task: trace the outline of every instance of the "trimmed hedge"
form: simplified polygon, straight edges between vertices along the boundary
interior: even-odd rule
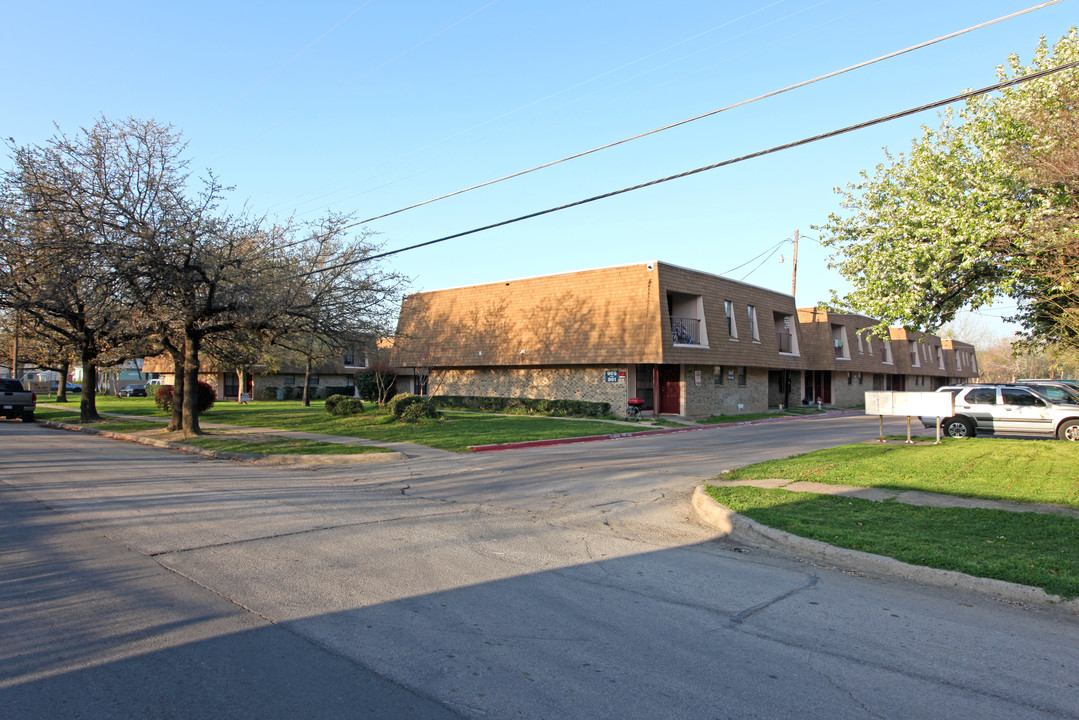
[[[453,396],[441,395],[431,397],[431,404],[440,409],[458,409],[511,414],[543,415],[548,416],[602,417],[610,415],[610,403],[573,400],[555,400],[528,398],[487,397],[467,396]]]
[[[439,418],[439,413],[427,398],[408,393],[402,393],[394,396],[387,404],[387,409],[395,418],[410,421],[416,421],[426,418]]]
[[[335,394],[326,399],[325,407],[326,411],[331,414],[337,416],[350,416],[364,412],[365,408],[362,401],[360,399],[340,394]]]

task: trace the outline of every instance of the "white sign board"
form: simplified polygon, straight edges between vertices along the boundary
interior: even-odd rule
[[[902,416],[949,417],[954,414],[954,396],[949,392],[905,392],[871,391],[865,393],[865,414],[875,415]]]

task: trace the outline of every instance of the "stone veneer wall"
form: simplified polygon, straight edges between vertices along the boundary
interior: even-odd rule
[[[861,374],[862,380],[859,384],[859,372],[855,371],[851,376],[848,371],[834,371],[832,375],[832,400],[830,404],[836,407],[847,408],[863,405],[865,400],[864,393],[873,390],[873,373],[865,372]]]
[[[768,408],[768,385],[769,373],[767,368],[747,367],[745,386],[738,386],[739,367],[726,365],[721,368],[723,375],[722,384],[716,384],[715,366],[700,366],[686,365],[684,369],[683,381],[685,416],[698,419],[721,414],[727,415],[766,412]],[[701,386],[696,385],[696,371],[701,372]],[[734,379],[727,377],[733,371]],[[798,370],[791,375],[800,375]]]
[[[622,375],[617,382],[605,382],[606,371],[627,372],[627,367],[607,366],[543,367],[431,369],[429,377],[429,394],[486,397],[510,397],[573,400],[609,403],[612,414],[624,416],[628,397],[626,376]]]

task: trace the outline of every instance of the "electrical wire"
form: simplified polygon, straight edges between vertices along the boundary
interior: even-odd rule
[[[407,206],[359,221],[359,224],[368,223],[485,187],[572,160],[700,120],[739,107],[785,93],[883,61],[927,47],[994,24],[1058,3],[1063,0],[1049,0],[1040,4],[927,41],[838,70],[741,101],[673,123],[549,162]]]
[[[789,236],[772,247],[766,249],[758,255],[737,266],[719,274],[722,275],[728,275],[738,270],[755,261],[771,251],[772,255],[776,251],[786,243],[792,241]]]
[[[359,260],[335,265],[299,274],[293,277],[304,277],[387,257],[509,225],[598,201],[760,157],[827,139],[986,94],[1070,69],[1079,68],[1079,61],[1074,61],[1000,82],[975,90],[966,91],[957,95],[805,138],[668,176],[498,222],[370,256]],[[343,230],[363,224],[366,220],[339,228]]]

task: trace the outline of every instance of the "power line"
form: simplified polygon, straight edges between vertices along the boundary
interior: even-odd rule
[[[975,90],[967,91],[958,95],[805,138],[647,182],[564,204],[473,229],[374,255],[359,260],[327,267],[294,276],[303,277],[383,258],[512,224],[613,197],[763,156],[809,144],[958,102],[1067,70],[1079,68],[1079,60],[1064,64],[1000,82]],[[343,230],[366,223],[366,220],[339,228]]]
[[[359,221],[357,224],[368,223],[485,187],[572,160],[700,120],[745,105],[772,97],[889,59],[921,49],[994,24],[1058,3],[1063,0],[1049,0],[1038,5],[985,22],[869,60],[779,89],[664,126],[520,171],[413,204]]]

